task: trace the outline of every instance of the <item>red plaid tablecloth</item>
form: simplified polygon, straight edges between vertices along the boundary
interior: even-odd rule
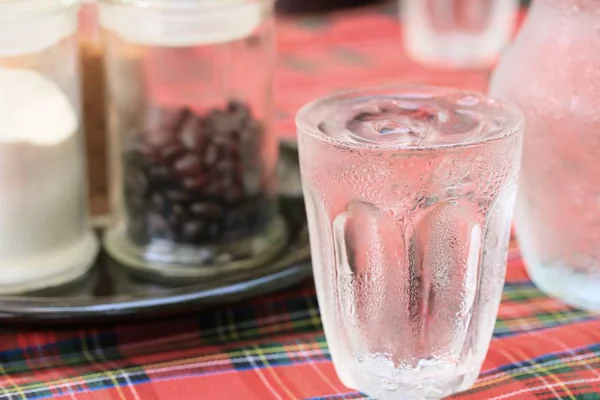
[[[62,399],[190,400],[357,399],[365,397],[344,387],[335,375],[323,335],[313,285],[308,283],[285,292],[188,316],[99,329],[18,331],[0,327],[0,400],[53,398]],[[508,268],[507,282],[494,337],[480,377],[474,388],[456,399],[600,399],[600,316],[573,309],[539,292],[527,278],[517,248],[513,242]],[[361,85],[396,83],[428,83],[484,89],[487,79],[485,72],[435,73],[417,67],[402,54],[399,29],[395,12],[391,7],[340,13],[326,16],[279,21],[279,37],[281,64],[277,79],[278,127],[283,134],[293,138],[293,112],[307,100],[335,89]]]

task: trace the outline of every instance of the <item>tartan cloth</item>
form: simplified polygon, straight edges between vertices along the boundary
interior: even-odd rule
[[[272,295],[181,317],[94,329],[83,326],[78,329],[18,331],[0,327],[0,400],[55,398],[87,400],[98,399],[142,400],[315,399],[362,399],[366,397],[344,387],[336,377],[323,334],[313,284],[309,283]],[[517,247],[513,241],[508,264],[507,280],[493,340],[479,379],[473,389],[452,398],[461,399],[600,399],[600,316],[573,309],[537,290],[527,278]],[[335,89],[360,85],[403,83],[443,84],[485,90],[486,72],[434,72],[416,66],[402,54],[396,14],[392,7],[384,7],[279,21],[280,67],[277,76],[277,119],[279,131],[293,138],[293,112],[305,101]]]

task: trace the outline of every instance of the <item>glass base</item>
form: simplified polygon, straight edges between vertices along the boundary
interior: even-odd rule
[[[568,267],[556,265],[546,265],[534,262],[529,262],[525,257],[525,261],[529,275],[535,285],[542,291],[561,300],[565,303],[573,307],[589,311],[597,312],[600,311],[600,274],[593,275],[575,271]]]
[[[370,397],[380,400],[439,400],[456,393],[464,391],[473,386],[479,374],[479,368],[467,371],[459,371],[454,364],[445,366],[438,363],[433,363],[429,366],[423,366],[414,370],[394,371],[394,373],[388,369],[386,365],[378,365],[372,363],[359,369],[360,375],[356,382],[341,378],[342,383],[349,388],[365,393]],[[344,376],[338,372],[338,376]]]
[[[64,285],[81,277],[92,267],[99,250],[99,244],[98,240],[93,232],[88,231],[78,240],[69,246],[51,252],[47,252],[16,260],[7,260],[0,262],[0,294],[18,294],[43,290]]]
[[[590,256],[590,265],[586,265],[585,269],[575,267],[564,260],[556,258],[550,262],[543,257],[544,253],[539,251],[529,226],[530,221],[526,218],[519,218],[519,204],[517,202],[517,211],[515,221],[516,233],[524,263],[530,278],[536,287],[548,295],[556,298],[573,307],[589,311],[600,311],[600,266],[594,263],[594,258]],[[562,252],[569,254],[566,250]],[[585,256],[584,260],[589,259]]]
[[[144,246],[134,243],[129,237],[124,226],[117,227],[108,229],[104,236],[104,244],[107,252],[116,261],[130,269],[132,273],[151,281],[170,284],[189,283],[190,279],[217,279],[222,276],[246,272],[262,265],[276,256],[287,243],[287,229],[283,218],[277,216],[265,231],[253,236],[225,244],[201,246],[193,246],[165,241],[157,241]]]

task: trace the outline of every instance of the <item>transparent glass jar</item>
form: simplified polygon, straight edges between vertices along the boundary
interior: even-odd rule
[[[0,293],[15,293],[36,290],[59,285],[75,279],[84,274],[92,264],[98,249],[97,239],[88,227],[84,156],[83,148],[78,57],[76,37],[78,2],[73,0],[7,0],[0,3],[0,131]]]
[[[193,278],[209,278],[257,267],[280,251],[286,241],[285,226],[277,211],[276,168],[278,156],[278,140],[272,128],[272,85],[274,52],[273,0],[187,0],[169,1],[107,0],[100,3],[100,19],[104,35],[111,159],[111,199],[115,220],[105,236],[105,246],[113,258],[149,278],[168,281]]]
[[[416,61],[428,66],[458,68],[487,68],[493,65],[513,32],[519,7],[519,0],[399,0],[404,33],[403,37],[406,50],[409,56]]]

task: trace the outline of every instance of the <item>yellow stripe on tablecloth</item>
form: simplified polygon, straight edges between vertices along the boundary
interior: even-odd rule
[[[253,368],[252,371],[256,373],[261,381],[270,392],[279,400],[283,400],[278,391],[271,385],[269,381],[264,374],[261,368],[260,369],[253,360],[253,356],[249,351],[245,351],[246,358],[250,364]]]
[[[328,385],[337,393],[341,393],[343,390],[332,382],[319,368],[319,366],[310,359],[309,356],[304,356],[304,358],[308,359],[316,374]],[[309,343],[298,343],[303,349],[305,348],[311,351],[316,351],[321,350],[317,342],[313,342]],[[287,346],[285,346],[287,353]],[[303,352],[307,352],[304,349]]]
[[[276,382],[285,392],[289,399],[298,399],[291,392],[270,364],[266,357],[264,355],[264,351],[257,346],[255,344],[253,347],[255,349],[257,357],[261,360],[261,362],[265,365],[266,369]],[[280,347],[285,351],[285,347],[281,346]]]
[[[103,371],[99,376],[104,376],[110,379],[119,395],[120,400],[127,400],[126,396],[122,391],[119,384],[118,379],[114,376],[112,372],[107,369],[100,367]],[[86,338],[84,335],[80,335],[80,342],[82,350],[84,357],[91,365],[95,364],[94,358],[89,351],[86,342]]]
[[[23,400],[27,400],[27,397],[25,393],[21,388],[16,382],[15,380],[11,378],[4,368],[1,362],[0,363],[0,373],[10,385],[12,385],[15,390],[16,390],[18,394]],[[2,387],[3,392],[9,396],[11,395],[9,391],[8,392],[8,388]]]
[[[553,373],[551,368],[542,367],[539,370],[546,375],[545,376],[550,378],[562,388],[563,388],[565,393],[566,393],[570,400],[576,400],[573,394],[565,383],[560,380],[557,375]],[[517,354],[522,357],[522,360],[526,360],[531,357],[526,354],[520,349],[515,349]],[[521,362],[525,363],[526,361]]]
[[[157,369],[173,367],[180,367],[184,368],[190,364],[198,363],[203,363],[218,360],[222,360],[224,364],[231,364],[231,359],[238,358],[243,359],[248,357],[248,353],[253,354],[247,349],[241,350],[209,355],[170,361],[161,363],[149,364],[142,367],[133,367],[120,369],[128,374],[135,376],[135,373],[144,374],[153,373],[152,369]],[[286,349],[293,352],[298,351],[302,351],[302,345],[296,344],[297,345],[275,346],[270,347],[260,350],[264,355],[281,354],[281,358],[288,357],[285,353]],[[48,381],[33,383],[29,383],[23,386],[25,393],[34,389],[45,389],[47,385],[52,385],[61,382],[61,380]],[[83,385],[94,379],[102,379],[106,376],[101,372],[82,375],[80,380],[75,382],[76,384]],[[319,347],[319,353],[323,353],[323,349]]]
[[[578,365],[583,366],[588,366],[592,364],[600,362],[600,357],[592,354],[587,359],[582,356],[574,356],[575,360],[569,361],[569,358],[552,360],[542,363],[537,363],[530,365],[525,365],[509,372],[498,372],[497,374],[479,379],[473,387],[473,389],[479,389],[498,384],[511,379],[523,377],[529,375],[535,374],[538,370],[558,368],[571,367]],[[520,370],[520,372],[516,373],[512,372]],[[521,364],[525,363],[524,360]]]

